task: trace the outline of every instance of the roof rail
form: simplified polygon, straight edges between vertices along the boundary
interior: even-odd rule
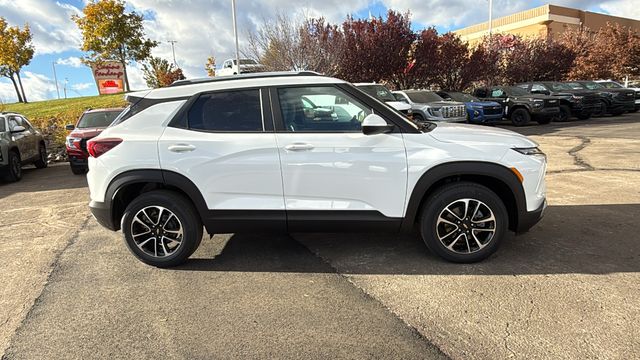
[[[183,80],[178,80],[172,83],[169,87],[173,87],[180,86],[198,84],[222,81],[240,80],[247,79],[274,78],[273,77],[302,76],[322,76],[318,73],[313,71],[290,71],[288,72],[268,72],[248,73],[236,75],[214,77],[212,78],[202,78]]]

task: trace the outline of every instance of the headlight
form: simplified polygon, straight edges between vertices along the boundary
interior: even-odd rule
[[[514,148],[512,149],[524,155],[531,156],[540,156],[546,158],[546,154],[543,152],[537,147],[532,147],[528,148]]]
[[[540,99],[533,99],[533,106],[536,107],[540,107],[544,106],[544,100]]]
[[[475,111],[473,113],[475,117],[479,116],[480,114],[481,113],[477,110],[473,110]]]
[[[583,98],[583,96],[580,96],[572,95],[572,100],[577,101],[581,101]]]

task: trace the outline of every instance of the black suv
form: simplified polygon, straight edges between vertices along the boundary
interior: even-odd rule
[[[559,100],[552,96],[536,94],[531,94],[527,91],[517,86],[496,86],[491,88],[479,88],[474,91],[474,95],[482,100],[499,102],[503,107],[505,116],[516,126],[522,126],[528,124],[532,118],[540,124],[547,124],[560,113]]]
[[[570,116],[574,116],[581,120],[585,120],[591,118],[592,114],[600,112],[601,103],[600,96],[597,92],[583,89],[575,89],[566,84],[558,82],[530,82],[516,85],[533,94],[549,95],[558,98],[559,102],[560,114],[553,120],[560,121],[568,121]]]
[[[601,96],[600,100],[602,104],[601,112],[596,115],[603,115],[608,114],[616,116],[635,109],[635,93],[632,89],[619,88],[621,89],[611,88],[607,88],[601,84],[591,81],[570,81],[564,83],[576,90],[589,90],[596,91]]]

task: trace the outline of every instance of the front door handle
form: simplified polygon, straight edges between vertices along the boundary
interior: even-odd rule
[[[169,151],[178,153],[189,152],[195,150],[196,148],[195,146],[188,144],[173,144],[168,147]]]
[[[286,150],[291,151],[308,151],[313,149],[315,147],[311,144],[307,143],[294,143],[286,146],[285,147]]]

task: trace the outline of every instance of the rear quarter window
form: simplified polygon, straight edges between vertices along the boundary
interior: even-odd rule
[[[219,92],[201,95],[193,104],[189,110],[187,116],[189,129],[198,130],[218,132],[260,132],[264,131],[263,124],[260,95],[260,90],[241,90],[233,91]]]

